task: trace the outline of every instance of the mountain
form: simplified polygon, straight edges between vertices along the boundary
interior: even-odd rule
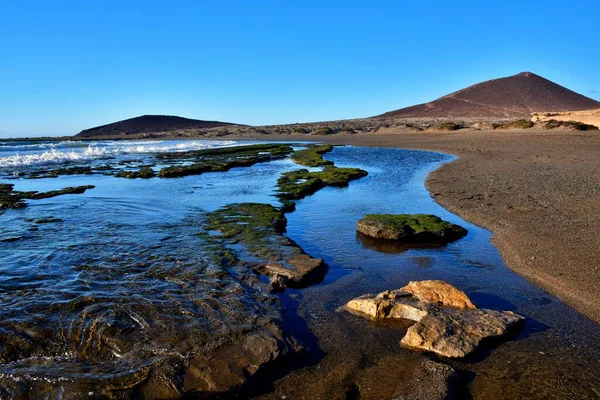
[[[183,129],[204,129],[217,127],[234,124],[216,121],[207,121],[191,119],[176,116],[156,115],[146,115],[129,119],[84,130],[75,136],[80,137],[92,137],[109,136],[128,135],[146,133],[155,133],[171,131]]]
[[[482,82],[450,94],[428,103],[413,106],[385,113],[377,117],[410,118],[530,118],[530,112],[555,111],[573,111],[600,108],[600,102],[584,96],[530,72],[523,72],[513,76]]]

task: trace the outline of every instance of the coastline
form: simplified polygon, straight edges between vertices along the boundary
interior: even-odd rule
[[[463,218],[492,232],[492,240],[509,268],[596,322],[600,322],[600,293],[597,289],[600,279],[600,238],[597,234],[600,223],[600,163],[596,160],[600,150],[600,135],[596,133],[561,131],[546,132],[540,131],[515,130],[506,132],[487,131],[366,134],[321,136],[273,135],[255,136],[253,140],[298,141],[322,141],[327,143],[375,147],[391,147],[435,151],[458,156],[455,160],[441,166],[428,175],[425,184],[431,195],[439,204]],[[249,138],[227,136],[227,140],[249,140]]]
[[[600,236],[596,234],[600,227],[600,164],[597,160],[600,149],[600,135],[596,132],[577,132],[566,130],[462,130],[446,132],[414,132],[403,129],[386,129],[384,133],[337,134],[313,136],[305,134],[291,135],[286,134],[232,135],[213,137],[153,137],[146,140],[185,139],[190,140],[301,141],[316,141],[334,144],[373,147],[389,147],[433,151],[457,156],[455,160],[441,166],[429,174],[425,183],[431,195],[440,205],[463,218],[492,232],[492,240],[509,268],[596,322],[600,322],[600,292],[596,290],[600,281]]]

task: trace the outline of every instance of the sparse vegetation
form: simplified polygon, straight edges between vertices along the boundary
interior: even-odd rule
[[[534,124],[531,120],[524,119],[520,119],[518,120],[512,121],[505,124],[499,126],[498,128],[501,129],[527,129],[531,128],[535,125]]]
[[[445,122],[447,123],[442,123],[432,126],[431,129],[441,131],[454,131],[459,129],[462,127],[458,124],[453,122]]]
[[[561,126],[567,129],[581,131],[598,130],[599,128],[593,125],[583,123],[575,121],[564,121]]]
[[[581,131],[598,130],[599,128],[593,125],[587,124],[581,122],[573,121],[562,121],[551,119],[553,120],[548,120],[541,123],[544,129],[551,129],[562,128],[577,131]]]
[[[316,129],[310,134],[313,135],[329,135],[334,133],[334,131],[329,127],[321,127]]]

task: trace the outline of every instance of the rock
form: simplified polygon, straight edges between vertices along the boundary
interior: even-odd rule
[[[464,357],[474,351],[483,339],[506,335],[511,328],[525,318],[509,311],[498,311],[476,308],[467,296],[461,291],[442,281],[411,282],[402,289],[383,292],[377,295],[364,295],[350,301],[343,308],[372,319],[395,318],[407,319],[417,322],[408,329],[400,344],[405,346],[433,352],[441,356],[456,358]]]
[[[252,332],[245,336],[241,342],[228,346],[223,347],[211,353],[199,355],[192,359],[183,378],[183,388],[185,392],[193,391],[206,392],[224,392],[243,385],[251,377],[266,365],[287,355],[292,351],[298,351],[299,347],[294,343],[287,343],[279,327],[272,324],[262,330]]]
[[[26,203],[22,200],[26,199],[37,200],[50,198],[66,194],[82,194],[87,190],[96,187],[92,185],[88,185],[73,187],[68,187],[58,190],[43,192],[32,191],[28,192],[14,191],[12,184],[0,184],[0,209],[22,208],[26,207]]]
[[[357,231],[365,235],[378,239],[412,242],[425,242],[432,241],[449,242],[463,237],[467,234],[467,230],[459,226],[445,221],[434,215],[420,214],[369,214],[357,222],[356,227]]]
[[[506,335],[511,328],[524,318],[511,312],[505,312],[490,310],[465,310],[447,309],[442,312],[438,311],[431,311],[417,323],[409,328],[400,343],[405,346],[433,352],[444,357],[459,358],[465,357],[476,349],[482,339]]]
[[[464,309],[467,308],[472,309],[476,308],[467,295],[453,286],[441,280],[427,280],[423,281],[412,281],[400,290],[411,294],[416,297],[421,301]]]
[[[253,260],[247,266],[257,273],[269,277],[272,289],[278,291],[282,290],[287,287],[305,287],[322,279],[326,272],[327,267],[322,258],[314,258],[304,252],[301,247],[283,234],[287,221],[282,211],[268,204],[254,203],[231,204],[208,214],[205,226],[206,231],[219,231],[221,235],[209,235],[204,238],[223,254],[228,250],[236,252],[227,262],[232,265],[238,260]],[[226,246],[241,245],[236,251]]]

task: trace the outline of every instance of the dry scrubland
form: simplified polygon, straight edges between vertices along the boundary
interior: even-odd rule
[[[518,129],[530,129],[544,131],[559,129],[576,131],[595,130],[596,126],[578,122],[549,119],[537,122],[533,122],[527,119],[500,119],[494,120],[474,118],[455,120],[440,118],[367,118],[347,120],[279,125],[260,126],[228,125],[218,127],[185,129],[167,130],[163,132],[147,132],[102,136],[97,134],[93,139],[99,139],[108,138],[112,139],[169,138],[215,138],[232,136],[252,138],[283,135],[304,136],[316,136],[320,138],[331,135],[382,134],[457,131],[502,131]]]

